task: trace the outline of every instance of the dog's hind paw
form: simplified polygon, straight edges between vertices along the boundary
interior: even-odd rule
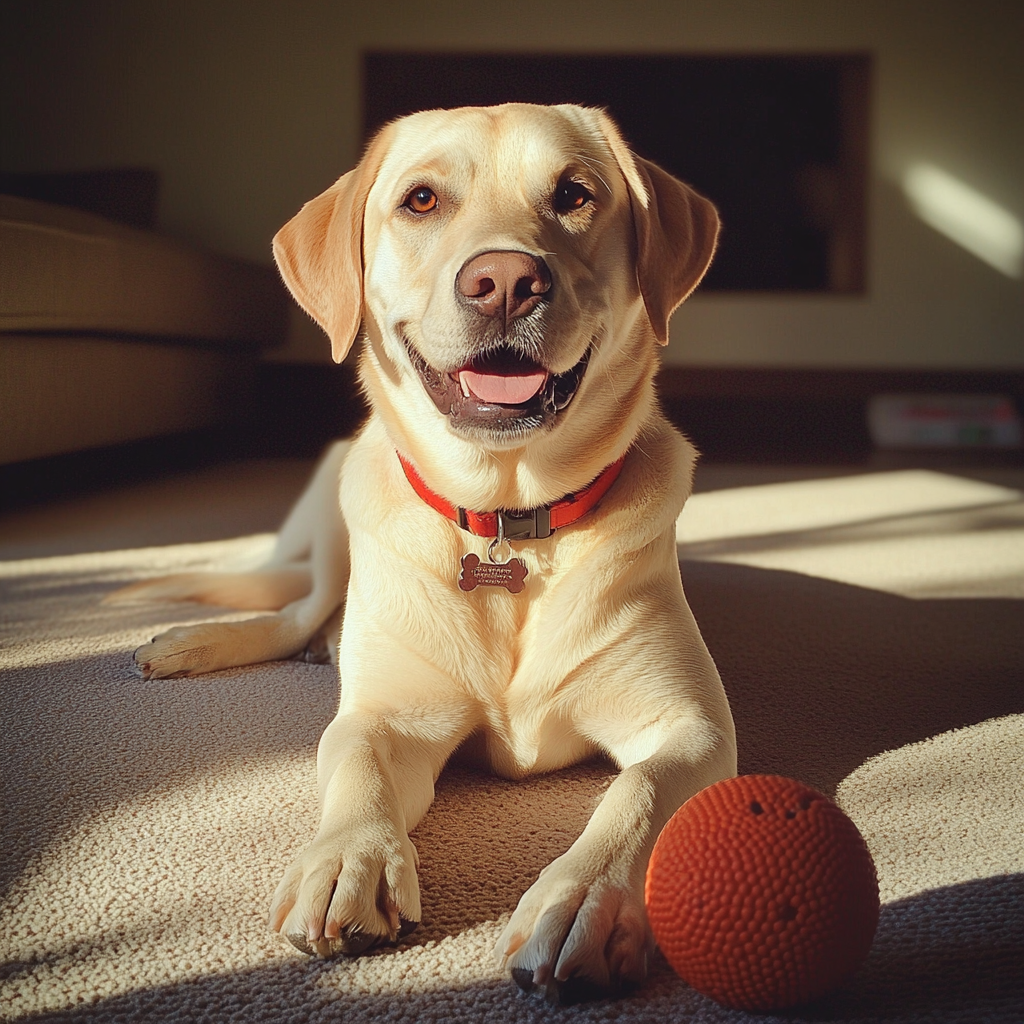
[[[215,633],[219,624],[205,624],[196,626],[175,627],[155,637],[134,652],[133,659],[138,670],[144,679],[164,679],[184,677],[212,671],[222,666],[217,663]]]

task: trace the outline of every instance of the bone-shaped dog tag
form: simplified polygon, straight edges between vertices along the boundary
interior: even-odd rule
[[[503,587],[511,594],[519,594],[524,588],[528,569],[522,561],[514,557],[500,563],[482,561],[475,553],[468,553],[461,560],[462,569],[458,583],[460,589],[466,592],[473,591],[478,586]]]

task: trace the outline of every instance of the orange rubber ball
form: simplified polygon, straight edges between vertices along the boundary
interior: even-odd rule
[[[847,979],[867,957],[877,925],[880,907],[876,873],[868,848],[853,822],[827,797],[790,778],[750,775],[728,779],[708,787],[687,801],[668,822],[654,846],[646,877],[646,903],[653,935],[670,965],[693,988],[730,1008],[762,1012],[785,1009],[825,995]]]

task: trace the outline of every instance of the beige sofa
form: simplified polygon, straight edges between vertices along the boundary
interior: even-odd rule
[[[205,427],[224,419],[236,409],[240,382],[249,379],[259,353],[284,341],[288,312],[287,298],[274,270],[205,252],[152,232],[128,227],[79,210],[10,196],[0,196],[0,465]]]

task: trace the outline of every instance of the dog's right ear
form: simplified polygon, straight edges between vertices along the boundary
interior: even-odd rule
[[[333,360],[340,363],[350,350],[361,326],[363,301],[363,221],[366,200],[388,147],[390,129],[385,127],[371,142],[359,164],[319,196],[304,205],[298,214],[279,230],[273,240],[273,252],[280,274],[297,302],[321,327],[331,340]]]

